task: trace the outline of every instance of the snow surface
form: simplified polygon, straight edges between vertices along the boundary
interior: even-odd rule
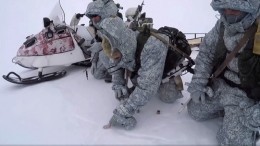
[[[181,104],[188,100],[189,95],[187,91],[183,91],[184,97],[173,104],[167,104],[160,101],[155,97],[135,115],[138,123],[135,129],[130,131],[126,131],[122,129],[114,128],[104,130],[102,127],[107,124],[112,115],[112,111],[118,104],[110,85],[101,80],[96,80],[90,73],[88,81],[85,76],[85,68],[73,66],[68,67],[54,67],[46,69],[46,72],[50,72],[65,69],[67,73],[66,77],[56,80],[28,86],[22,85],[17,85],[7,82],[3,79],[0,79],[0,145],[69,145],[167,145],[218,145],[215,137],[222,119],[220,118],[203,122],[198,122],[191,119],[188,115],[186,108],[180,113],[177,112],[182,106]],[[48,16],[50,12],[55,4],[54,0],[46,0],[42,1],[38,0],[6,0],[1,2],[0,11],[0,15],[2,19],[0,30],[1,33],[0,44],[2,52],[0,55],[0,75],[6,74],[10,71],[14,71],[24,76],[37,75],[36,71],[25,69],[11,62],[21,44],[25,41],[25,37],[32,34],[38,33],[43,27],[42,18]],[[155,28],[166,25],[175,27],[185,32],[207,32],[213,27],[216,20],[215,16],[217,13],[212,10],[210,6],[210,0],[198,0],[194,1],[188,0],[164,0],[154,1],[145,1],[144,11],[149,16],[154,18]],[[77,0],[62,0],[62,4],[66,15],[66,20],[67,24],[74,13],[84,13],[87,5],[91,1]],[[119,3],[124,7],[123,13],[128,7],[135,7],[143,1],[141,0],[114,0]],[[183,78],[184,82],[189,82],[191,78],[191,74],[186,74]],[[88,19],[85,18],[80,22],[88,24]],[[192,55],[193,59],[197,54],[195,50]],[[157,109],[161,111],[161,114],[156,114]]]

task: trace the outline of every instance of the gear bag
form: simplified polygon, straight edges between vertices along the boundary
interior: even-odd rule
[[[189,56],[191,53],[191,49],[189,44],[187,40],[185,35],[180,31],[178,29],[166,26],[158,29],[159,30],[155,32],[157,33],[167,35],[169,38],[169,44],[170,44],[178,48],[180,51]],[[137,35],[137,40],[136,59],[136,67],[135,71],[137,74],[137,72],[140,67],[140,58],[142,50],[149,37],[151,36],[151,29],[144,26],[143,28],[139,28],[138,31],[140,32],[138,36]],[[165,62],[165,65],[163,73],[163,78],[165,78],[169,72],[173,69],[177,67],[178,63],[184,58],[183,54],[180,53],[174,50],[169,46]]]

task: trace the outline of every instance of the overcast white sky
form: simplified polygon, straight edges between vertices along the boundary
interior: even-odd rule
[[[143,12],[146,12],[148,17],[152,17],[154,20],[154,27],[157,28],[163,26],[170,26],[175,27],[184,32],[208,32],[214,25],[217,20],[215,16],[218,12],[213,11],[210,5],[211,0],[144,0],[145,5],[143,8]],[[0,30],[1,33],[0,38],[0,45],[6,50],[16,52],[19,46],[13,46],[13,42],[23,43],[26,36],[37,33],[43,28],[42,19],[44,17],[49,16],[50,12],[58,0],[5,0],[1,1],[0,10],[1,25]],[[89,0],[61,0],[64,9],[66,14],[66,21],[68,24],[73,14],[78,13],[84,13],[86,9],[88,3],[92,1]],[[142,0],[115,0],[116,3],[120,3],[124,8],[122,11],[123,15],[127,8],[134,7],[142,3]],[[3,59],[1,56],[1,61],[5,62],[10,60],[11,56],[6,55]],[[81,23],[88,23],[88,19],[86,17]],[[31,22],[34,25],[30,25]]]
[[[24,41],[26,36],[37,33],[43,28],[42,18],[47,16],[48,17],[55,4],[59,1],[57,0],[2,0],[0,7],[0,18],[2,19],[1,23],[0,32],[1,32],[0,39],[0,43],[2,54],[6,54],[0,58],[0,62],[6,64],[8,68],[13,65],[10,61],[20,46],[15,44],[22,44]],[[154,27],[157,28],[163,26],[170,26],[175,27],[184,32],[208,32],[214,25],[217,20],[215,16],[218,12],[213,11],[210,5],[211,0],[144,0],[145,5],[143,8],[143,12],[146,12],[147,16],[154,18]],[[62,5],[64,10],[66,14],[66,22],[69,23],[72,16],[76,13],[84,13],[89,2],[92,2],[89,0],[61,0]],[[123,15],[127,8],[134,7],[142,3],[142,0],[115,0],[116,3],[120,3],[124,8],[122,11]],[[88,19],[86,18],[80,22],[88,24]]]
[[[155,27],[158,27],[166,25],[176,27],[186,32],[206,32],[211,29],[214,24],[216,20],[215,16],[216,12],[213,11],[210,5],[211,0],[160,0],[147,0],[144,1],[145,5],[143,11],[147,13],[147,16],[154,18]],[[39,25],[34,27],[41,27],[41,17],[47,17],[51,9],[52,9],[56,2],[55,0],[21,0],[7,0],[2,2],[0,12],[1,18],[4,20],[8,20],[8,22],[2,22],[2,24],[8,24],[9,26],[18,25],[18,24],[26,27],[30,21],[38,21]],[[71,18],[72,14],[79,12],[83,13],[86,9],[87,5],[91,0],[61,0],[62,4],[67,16],[67,21]],[[125,10],[130,7],[136,7],[137,5],[142,3],[142,0],[115,0],[116,3],[119,3],[125,8],[122,10],[123,14]],[[34,29],[29,29],[33,32],[34,32]],[[33,15],[29,15],[29,13],[33,13]],[[28,18],[24,18],[25,15]],[[15,20],[12,22],[9,20]]]

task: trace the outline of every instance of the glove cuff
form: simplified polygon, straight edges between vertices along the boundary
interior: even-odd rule
[[[131,117],[133,116],[135,112],[135,108],[130,105],[127,101],[127,100],[125,101],[118,106],[113,112],[115,114],[116,114],[126,117]]]
[[[112,86],[112,90],[118,90],[127,89],[126,86],[122,85],[113,84],[115,85]]]

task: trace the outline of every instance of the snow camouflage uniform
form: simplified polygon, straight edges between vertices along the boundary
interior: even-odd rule
[[[104,54],[102,50],[101,43],[96,33],[95,27],[94,27],[92,22],[90,19],[89,24],[89,25],[87,29],[90,34],[91,32],[91,36],[94,38],[95,38],[95,42],[92,43],[92,46],[89,48],[84,49],[83,51],[87,54],[90,52],[91,52],[91,74],[97,79],[103,79],[107,77],[109,75],[106,68],[104,64],[106,63],[106,64],[108,68],[108,64],[109,60],[104,60],[105,59],[107,58],[102,57]],[[84,15],[79,13],[74,15],[70,23],[70,26],[73,26],[78,25],[78,24],[80,20]],[[92,40],[94,41],[94,39]],[[102,58],[103,60],[101,60]]]
[[[126,81],[124,78],[124,68],[134,73],[136,65],[136,60],[137,37],[139,33],[138,31],[133,31],[125,26],[124,22],[118,17],[113,17],[106,15],[106,9],[103,2],[100,0],[96,0],[98,1],[91,2],[88,6],[86,14],[90,19],[92,15],[97,15],[101,16],[101,20],[99,23],[95,24],[99,30],[102,34],[102,38],[109,41],[112,49],[112,52],[117,49],[119,50],[122,56],[120,61],[110,61],[110,72],[113,72],[113,79],[112,77],[113,85],[112,89],[115,91],[116,98],[121,101],[119,106],[113,111],[114,114],[109,123],[114,126],[122,126],[126,129],[132,129],[136,125],[136,121],[133,116],[139,107],[144,106],[149,100],[153,96],[158,93],[164,96],[160,96],[163,101],[173,102],[177,99],[182,97],[181,91],[176,90],[175,83],[171,81],[162,85],[161,84],[165,61],[168,49],[161,41],[152,36],[150,36],[144,46],[140,55],[140,68],[136,76],[132,77],[132,81],[135,86],[135,88],[130,95],[126,86]],[[160,34],[164,39],[169,40],[168,36]],[[124,97],[128,97],[123,100],[121,100]]]
[[[107,69],[109,66],[109,58],[107,58],[102,50],[101,41],[97,33],[96,35],[95,39],[96,41],[93,45],[89,50],[91,51],[92,60],[91,73],[96,79],[105,79],[105,81],[109,82],[110,78],[110,76],[107,70]],[[114,3],[113,1],[107,0],[102,0],[105,5],[106,8],[104,12],[104,18],[118,15],[118,8]],[[92,24],[95,28],[99,29],[99,26],[92,23]]]
[[[109,76],[107,69],[109,65],[109,59],[106,57],[105,56],[104,52],[102,51],[102,47],[100,42],[95,42],[91,48],[88,50],[91,51],[92,62],[91,69],[91,74],[95,77],[93,78],[100,79],[107,79],[105,78]]]
[[[259,17],[260,11],[259,9],[260,5],[260,0],[214,0],[210,3],[213,9],[220,12],[221,17],[213,28],[205,37],[200,47],[200,50],[195,62],[196,62],[195,73],[189,86],[188,90],[191,94],[192,99],[188,106],[188,111],[192,118],[200,121],[214,118],[224,116],[223,124],[217,134],[217,139],[220,145],[251,145],[255,144],[257,132],[260,126],[260,108],[259,101],[260,97],[259,70],[260,69],[259,54],[253,54],[254,38],[250,38],[244,46],[240,50],[236,56],[227,66],[220,76],[216,78],[213,82],[209,83],[209,79],[216,68],[222,63],[229,52],[233,50],[245,33],[245,31],[251,27],[257,27],[255,23],[257,17]],[[229,23],[223,12],[224,9],[231,9],[238,10],[245,14],[239,22]]]

